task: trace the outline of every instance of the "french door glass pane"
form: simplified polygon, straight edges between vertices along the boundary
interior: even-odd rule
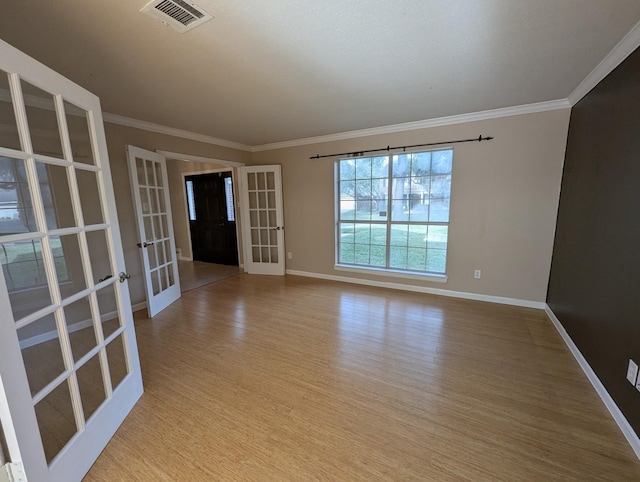
[[[101,207],[100,192],[98,187],[97,174],[94,172],[76,168],[76,174],[80,199],[80,203],[82,207],[84,221],[84,225],[99,224],[105,223]]]
[[[56,108],[53,95],[40,89],[23,80],[21,80],[22,90],[28,120],[32,146],[35,153],[52,157],[63,158],[63,154],[59,128],[56,113]]]
[[[97,345],[97,338],[94,329],[90,305],[88,297],[84,297],[64,307],[64,313],[70,340],[73,357],[76,362],[79,360]]]
[[[159,187],[163,187],[163,182],[161,164],[157,162],[155,162],[155,175],[156,185]]]
[[[126,361],[122,335],[119,335],[110,343],[106,347],[107,356],[112,389],[115,390],[122,381],[125,378],[129,371]]]
[[[155,245],[151,245],[142,249],[146,249],[148,255],[149,265],[150,269],[155,269],[158,265],[158,264]],[[147,239],[151,239],[153,238],[149,238]]]
[[[156,184],[155,177],[155,173],[154,162],[150,160],[146,160],[145,165],[145,169],[147,178],[147,182],[148,186],[155,186]]]
[[[87,288],[84,272],[84,268],[80,252],[79,238],[77,234],[59,236],[50,236],[50,242],[61,295],[63,299],[71,296]]]
[[[76,372],[82,403],[83,412],[85,420],[89,419],[106,398],[100,360],[99,355],[95,355],[82,366]]]
[[[86,232],[86,237],[90,260],[94,278],[94,283],[98,283],[100,279],[104,279],[109,275],[113,275],[110,260],[110,255],[107,242],[107,230],[98,230],[96,231],[90,231]]]
[[[38,231],[34,215],[33,205],[26,172],[26,161],[7,157],[0,157],[0,235],[24,233]]]
[[[93,165],[95,164],[91,145],[89,129],[89,123],[88,114],[85,110],[64,100],[64,106],[66,115],[66,119],[69,135],[72,151],[73,161]]]
[[[35,412],[41,435],[46,459],[50,464],[53,459],[74,435],[77,430],[74,417],[68,381],[64,381],[35,406]]]
[[[21,149],[16,123],[10,89],[8,74],[0,69],[0,125],[3,127],[0,130],[0,146],[17,150]]]
[[[248,190],[253,191],[257,190],[256,189],[256,174],[254,173],[247,173],[248,189]]]
[[[17,321],[47,306],[52,304],[50,292],[46,284],[47,280],[42,259],[42,245],[40,239],[0,244],[0,256],[5,280],[7,284],[14,319]]]
[[[154,295],[157,295],[161,291],[160,287],[160,283],[158,275],[158,270],[154,270],[156,271],[151,271],[150,275],[152,283],[152,291]]]
[[[151,206],[151,212],[154,213],[158,213],[159,209],[157,197],[157,189],[151,188],[149,190],[149,194]]]
[[[97,297],[99,310],[100,312],[99,317],[102,323],[103,338],[105,339],[109,338],[116,330],[120,328],[120,320],[118,313],[115,291],[114,284],[109,284],[109,285],[97,291]]]
[[[51,230],[61,228],[75,227],[76,223],[71,199],[69,183],[66,167],[51,165],[37,162],[38,170],[39,184],[43,201],[48,229]]]
[[[18,336],[20,343],[24,365],[32,395],[35,395],[65,371],[60,341],[54,316],[50,314],[18,330]]]

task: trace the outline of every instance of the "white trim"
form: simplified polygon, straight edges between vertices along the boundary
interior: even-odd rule
[[[580,366],[620,429],[638,458],[640,459],[640,439],[631,426],[589,364],[573,341],[549,306],[545,304],[545,312]]]
[[[446,283],[448,279],[448,275],[427,274],[398,271],[388,269],[368,267],[363,267],[340,265],[334,265],[334,270],[363,274],[393,277],[426,281],[440,283]]]
[[[157,133],[210,144],[246,151],[251,151],[251,147],[247,145],[235,142],[217,138],[203,134],[196,133],[184,130],[135,119],[115,114],[105,112],[103,115],[104,122],[130,127]]]
[[[231,167],[237,167],[244,166],[244,163],[225,160],[205,157],[197,156],[193,155],[161,150],[156,150],[157,153],[164,155],[167,159],[183,161],[187,161]]]
[[[286,274],[343,282],[357,284],[401,290],[415,292],[438,295],[450,297],[474,300],[529,308],[544,309],[546,305],[544,302],[540,302],[472,293],[455,291],[412,285],[371,280],[360,278],[354,278],[316,273],[294,270],[286,270]]]
[[[147,308],[147,304],[146,301],[144,301],[136,304],[132,304],[132,312],[134,312],[145,309]]]
[[[601,81],[628,57],[634,51],[640,46],[640,22],[638,22],[609,53],[569,95],[567,99],[572,107],[585,96]]]
[[[3,464],[0,468],[0,482],[28,482],[24,471],[23,463],[19,462],[9,463]]]
[[[376,135],[387,134],[463,123],[468,122],[492,119],[517,115],[535,113],[570,108],[571,106],[565,98],[549,101],[522,105],[444,117],[372,128],[345,132],[327,135],[253,146],[250,151],[255,152],[293,147],[311,144],[330,142]]]
[[[319,136],[253,146],[210,136],[105,112],[103,118],[105,122],[196,141],[251,152],[257,152],[335,141],[415,130],[511,116],[570,108],[572,106],[567,99],[554,100],[464,114],[417,121]],[[214,163],[233,166],[241,166],[245,164],[229,161],[215,160],[158,150],[157,152],[171,158],[190,160],[197,162]]]
[[[178,256],[178,260],[183,261],[191,262],[193,261],[193,257],[191,256],[184,256],[180,255],[182,256]]]

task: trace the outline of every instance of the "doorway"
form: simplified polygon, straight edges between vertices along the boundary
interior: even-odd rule
[[[238,266],[238,256],[237,233],[233,178],[232,171],[226,170],[217,172],[185,176],[185,185],[190,236],[193,260],[223,265]]]

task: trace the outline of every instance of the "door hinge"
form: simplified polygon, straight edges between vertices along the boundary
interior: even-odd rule
[[[18,462],[14,463],[8,463],[0,467],[0,482],[27,482],[22,463]]]

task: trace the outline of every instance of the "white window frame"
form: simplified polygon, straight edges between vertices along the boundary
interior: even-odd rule
[[[451,147],[428,150],[423,150],[412,152],[392,152],[364,157],[338,159],[335,163],[335,261],[334,270],[379,275],[409,279],[416,279],[440,282],[447,282],[447,266],[449,247],[449,236],[450,212],[445,219],[432,220],[429,218],[416,221],[410,219],[394,220],[392,215],[393,179],[393,161],[395,156],[402,155],[418,155],[429,152],[432,156],[436,153],[445,151],[450,152],[451,160],[451,170],[448,175],[450,180],[452,175],[454,151]],[[424,226],[428,227],[442,226],[447,227],[444,271],[428,271],[425,263],[425,270],[398,267],[393,267],[390,258],[391,232],[393,225]],[[341,204],[341,182],[351,182],[347,180],[341,180],[340,168],[343,161],[352,161],[357,162],[358,159],[382,158],[386,158],[386,167],[387,171],[385,180],[381,183],[385,189],[383,201],[387,211],[385,218],[374,220],[372,212],[372,220],[357,219],[357,194],[352,200],[343,198]],[[359,224],[377,224],[386,226],[386,243],[384,247],[386,258],[384,266],[359,263],[354,258],[353,262],[341,260],[341,245],[342,225],[353,223],[355,227]],[[341,209],[353,201],[355,213],[343,219]],[[450,207],[451,189],[450,185],[446,197]],[[430,190],[427,195],[429,200],[434,199]],[[410,194],[407,198],[407,204],[412,203]],[[425,251],[427,248],[427,237],[425,236]],[[431,178],[435,177],[432,173],[425,177]],[[371,180],[378,180],[372,175]],[[374,211],[373,206],[369,210]]]

